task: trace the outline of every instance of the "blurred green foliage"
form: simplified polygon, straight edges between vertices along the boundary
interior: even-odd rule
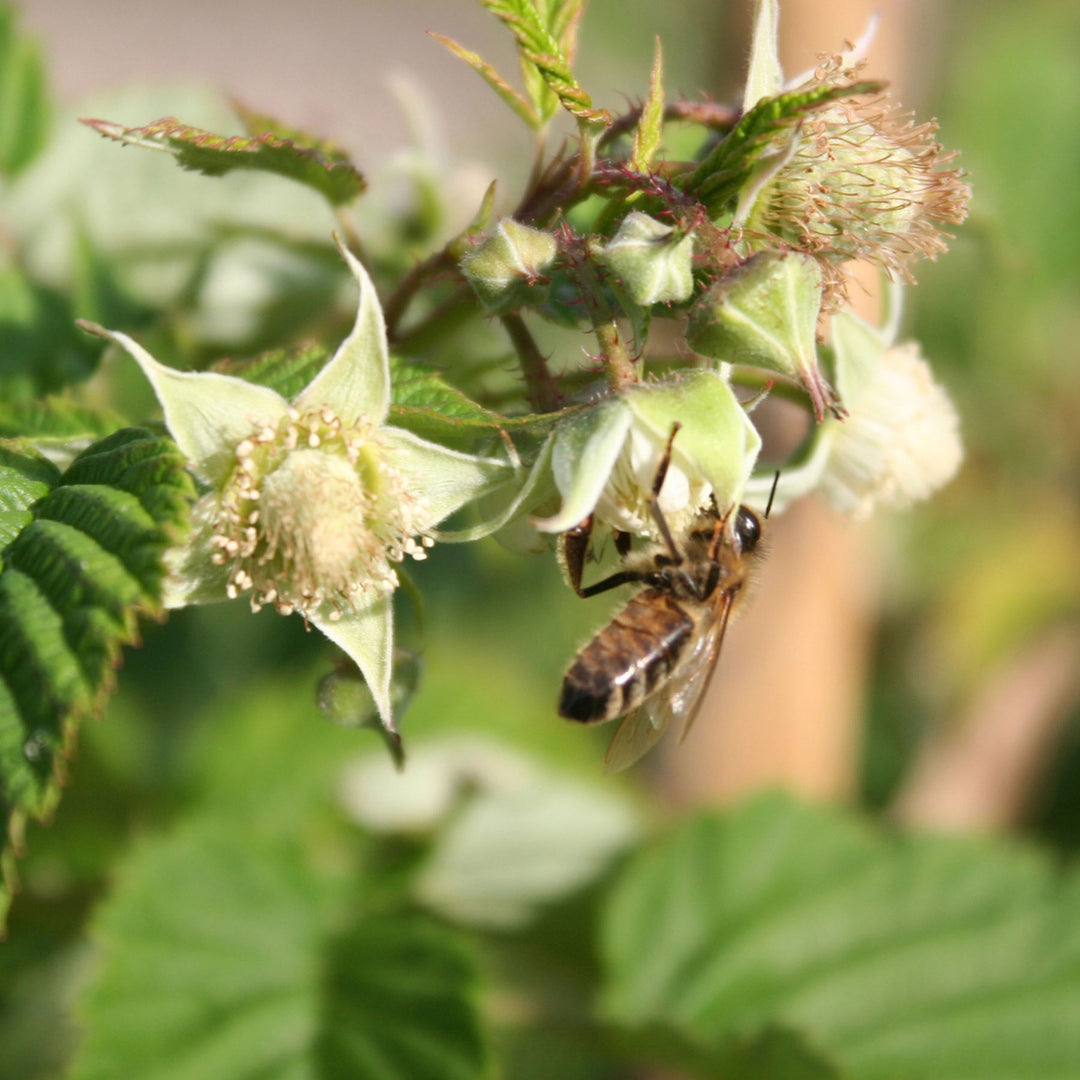
[[[33,827],[0,964],[0,1080],[59,1077],[75,1052],[77,1077],[240,1077],[265,1075],[459,1077],[491,1075],[493,1054],[514,1079],[625,1077],[645,1062],[694,1076],[781,1080],[851,1077],[1070,1077],[1080,1068],[1075,880],[1054,881],[1049,859],[1080,844],[1080,714],[1073,718],[1031,813],[1050,857],[1001,845],[893,841],[853,818],[765,799],[724,818],[703,814],[667,833],[662,812],[635,781],[599,778],[600,742],[554,718],[554,698],[565,661],[599,616],[562,586],[554,559],[513,556],[493,543],[439,549],[413,573],[424,599],[424,682],[405,719],[408,749],[431,749],[433,774],[449,791],[441,820],[391,829],[349,807],[347,765],[383,753],[374,735],[335,727],[318,714],[314,686],[331,667],[325,641],[295,620],[234,605],[175,613],[128,654],[106,719],[86,725],[56,821]],[[922,268],[907,322],[943,375],[964,414],[969,463],[947,495],[900,524],[901,566],[878,632],[860,794],[872,810],[888,806],[929,730],[951,717],[1003,663],[1080,611],[1080,367],[1076,364],[1080,141],[1080,11],[1068,0],[1018,4],[944,5],[949,32],[934,92],[944,134],[975,179],[975,212],[945,260]],[[78,316],[139,329],[150,347],[195,367],[301,336],[332,337],[347,321],[324,206],[273,177],[233,176],[218,182],[182,175],[163,155],[118,153],[66,118],[46,145],[36,60],[22,59],[32,109],[0,82],[0,222],[17,237],[17,257],[0,264],[0,423],[15,405],[67,387],[71,407],[109,404],[140,421],[151,405],[135,379],[70,328]],[[443,907],[419,886],[449,840],[492,843],[469,822],[541,821],[491,858],[536,855],[542,872],[498,879],[497,911],[525,912],[518,924],[448,915],[444,897],[470,895],[439,880]],[[605,26],[605,4],[582,30],[585,51],[626,37],[643,90],[656,29],[685,61],[687,87],[708,81],[699,38],[724,18],[717,5],[685,3]],[[488,369],[493,399],[508,386],[491,329],[474,321],[430,348],[436,365],[468,349]],[[437,194],[420,176],[393,224],[421,250],[439,224]],[[133,113],[173,114],[219,131],[223,110],[206,94],[184,101],[141,90]],[[589,846],[590,816],[626,823],[601,851]],[[562,806],[583,807],[579,830],[544,809],[553,791]],[[439,745],[439,735],[483,736],[484,753]],[[400,244],[380,269],[398,275],[412,258]],[[625,70],[625,52],[613,48],[595,70]],[[443,860],[463,881],[491,867]],[[0,22],[0,57],[15,47],[7,11]],[[650,849],[627,856],[641,834],[659,833]],[[114,103],[97,101],[79,112],[115,115]],[[11,113],[35,121],[9,138]],[[943,995],[930,1005],[920,991],[933,983]]]

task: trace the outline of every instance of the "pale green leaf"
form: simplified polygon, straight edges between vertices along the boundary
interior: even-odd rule
[[[389,426],[382,429],[380,437],[392,454],[394,464],[405,476],[408,490],[417,495],[422,529],[436,525],[455,511],[512,479],[514,474],[508,463],[497,459],[464,454],[422,439],[408,431]]]
[[[97,915],[98,964],[81,997],[85,1037],[71,1072],[73,1080],[331,1080],[376,1076],[382,1080],[470,1080],[486,1076],[486,1055],[473,1003],[477,975],[470,957],[450,934],[416,917],[359,914],[343,927],[337,916],[340,882],[306,855],[298,842],[266,835],[239,820],[208,816],[191,821],[170,837],[145,842],[120,876],[115,892]]]
[[[750,1037],[777,1025],[799,1033],[855,1080],[1066,1080],[1075,1076],[1080,1052],[1080,882],[1074,873],[1064,878],[1047,856],[1008,842],[886,836],[847,814],[799,806],[783,797],[758,799],[724,816],[706,813],[687,823],[629,866],[604,916],[602,948],[608,977],[602,1005],[608,1017],[627,1025],[666,1023],[705,1044]]]
[[[676,419],[681,425],[672,449],[675,457],[690,462],[693,471],[707,481],[722,511],[740,499],[761,447],[761,437],[725,379],[716,370],[689,372],[679,381],[627,394],[626,398],[636,418],[647,426],[658,440],[667,441]]]

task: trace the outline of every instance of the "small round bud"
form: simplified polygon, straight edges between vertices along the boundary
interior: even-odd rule
[[[693,234],[684,234],[636,210],[628,215],[611,241],[600,250],[600,258],[623,284],[630,297],[636,304],[647,307],[657,303],[678,303],[689,299],[693,290],[692,262],[693,250]]]
[[[551,234],[525,226],[508,217],[499,222],[493,235],[462,260],[461,270],[489,314],[507,314],[519,308],[528,300],[542,300],[542,279],[546,270],[552,265],[558,252],[558,243]]]
[[[687,334],[688,343],[699,353],[728,362],[760,367],[796,378],[806,387],[819,422],[827,409],[840,410],[839,401],[819,370],[816,347],[816,326],[821,307],[823,284],[821,268],[813,257],[797,252],[761,251],[718,280],[693,306]]]

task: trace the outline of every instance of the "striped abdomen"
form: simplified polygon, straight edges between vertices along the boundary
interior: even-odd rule
[[[599,722],[620,717],[634,709],[671,674],[692,635],[694,624],[690,616],[666,593],[649,588],[632,598],[613,620],[582,648],[564,678],[559,705],[560,716],[583,722]]]

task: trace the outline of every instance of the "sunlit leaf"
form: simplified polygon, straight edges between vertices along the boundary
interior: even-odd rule
[[[86,1035],[71,1074],[77,1080],[113,1080],[124,1075],[147,1080],[239,1080],[378,1077],[388,1080],[468,1080],[486,1075],[486,1053],[473,1002],[477,977],[469,955],[448,932],[414,916],[361,915],[339,930],[340,881],[306,856],[299,843],[262,834],[239,821],[213,817],[193,820],[172,836],[146,843],[121,875],[115,894],[96,919],[101,961],[80,1003]]]
[[[169,543],[180,535],[193,487],[176,444],[139,428],[119,431],[80,454],[62,476],[44,460],[8,447],[0,461],[0,501],[5,507],[5,537],[0,575],[0,823],[3,829],[4,878],[0,883],[0,911],[13,880],[12,853],[18,848],[24,820],[43,817],[56,802],[66,758],[74,742],[78,720],[102,699],[121,646],[136,640],[136,613],[158,609],[163,577],[162,554]]]
[[[173,117],[166,117],[139,127],[128,127],[104,120],[88,119],[82,121],[103,136],[127,144],[172,152],[181,167],[212,176],[219,176],[241,169],[269,172],[293,179],[317,190],[334,206],[350,202],[366,189],[366,181],[341,149],[330,143],[299,137],[283,137],[276,128],[253,136],[225,136],[188,125]]]
[[[773,797],[752,802],[728,815],[704,814],[687,823],[629,866],[613,897],[603,924],[603,950],[608,976],[603,1008],[612,1019],[630,1026],[665,1023],[699,1041],[718,1046],[732,1038],[751,1038],[777,1025],[804,1036],[856,1080],[941,1080],[1018,1080],[1072,1077],[1080,1054],[1080,884],[1075,874],[1064,879],[1046,856],[1009,843],[879,835],[853,817]]]

